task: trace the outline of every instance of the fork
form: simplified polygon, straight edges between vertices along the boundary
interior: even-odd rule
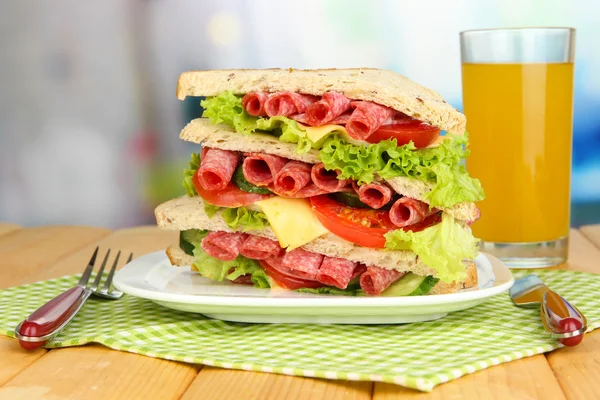
[[[107,252],[94,281],[89,288],[87,286],[96,262],[99,248],[97,246],[77,285],[54,298],[43,305],[31,314],[15,328],[15,335],[23,349],[32,350],[42,346],[53,336],[59,332],[68,324],[81,308],[87,299],[92,295],[102,298],[114,300],[119,299],[123,293],[111,287],[112,281],[122,251],[118,252],[103,287],[99,289],[105,267],[110,254],[110,248]],[[127,263],[131,262],[134,253],[130,253]]]

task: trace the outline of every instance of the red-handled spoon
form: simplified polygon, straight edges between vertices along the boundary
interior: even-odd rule
[[[540,311],[543,323],[547,331],[549,331],[553,337],[560,341],[565,346],[575,346],[582,342],[584,334],[587,329],[587,322],[584,315],[574,306],[561,296],[550,290],[543,294]]]

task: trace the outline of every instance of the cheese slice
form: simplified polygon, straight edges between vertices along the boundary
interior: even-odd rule
[[[344,126],[340,125],[336,125],[332,124],[315,127],[308,126],[298,122],[298,126],[305,131],[308,138],[314,143],[318,143],[323,140],[332,133],[336,132],[346,141],[352,144],[357,145],[365,145],[369,143],[353,139],[348,135],[346,130]]]
[[[329,232],[319,221],[312,211],[309,200],[303,199],[299,199],[285,198],[276,196],[255,203],[264,213],[281,246],[289,251],[304,245]]]

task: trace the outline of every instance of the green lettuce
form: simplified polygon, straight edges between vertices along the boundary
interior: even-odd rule
[[[455,221],[453,217],[443,213],[442,222],[419,232],[407,232],[401,229],[388,232],[385,236],[386,240],[385,248],[389,250],[411,250],[415,252],[421,261],[436,271],[436,277],[447,283],[464,280],[466,276],[465,267],[462,260],[475,258],[478,252],[478,240],[465,228]]]
[[[217,212],[221,210],[221,217],[231,229],[236,231],[240,228],[243,232],[254,230],[261,230],[269,225],[266,215],[260,211],[254,211],[242,206],[234,208],[228,208],[216,206],[203,201],[205,212],[209,218],[212,218]]]
[[[460,136],[453,136],[448,140],[444,140],[437,148],[417,150],[413,142],[399,147],[395,139],[387,140],[375,144],[359,145],[349,143],[337,135],[333,136],[314,144],[295,120],[284,117],[258,118],[250,116],[244,109],[241,98],[230,92],[225,92],[217,96],[206,99],[201,103],[205,110],[203,116],[209,118],[212,124],[224,123],[232,127],[238,132],[245,134],[260,132],[274,134],[280,141],[298,144],[296,150],[300,154],[306,153],[311,149],[320,149],[319,156],[328,170],[341,170],[340,179],[352,179],[364,183],[370,183],[378,177],[386,179],[397,177],[407,177],[434,184],[431,191],[425,193],[425,199],[434,207],[449,207],[461,202],[483,200],[485,196],[479,181],[469,176],[461,161],[468,156],[468,135]]]
[[[200,164],[200,153],[192,153],[190,162],[189,163],[189,168],[184,169],[184,177],[182,185],[186,190],[187,195],[192,197],[198,194],[194,186],[193,181],[193,177],[197,170]]]
[[[307,153],[314,145],[306,135],[305,131],[301,129],[297,122],[286,117],[279,116],[268,118],[261,118],[250,116],[245,110],[242,104],[242,98],[234,95],[231,91],[229,91],[202,101],[200,105],[204,108],[203,117],[209,118],[212,124],[226,124],[234,128],[238,133],[249,134],[257,132],[265,132],[278,136],[280,141],[297,144],[297,152],[300,154]]]
[[[436,148],[417,150],[412,142],[398,147],[395,139],[385,140],[378,143],[365,146],[358,146],[351,144],[336,136],[326,140],[320,152],[320,157],[328,170],[340,170],[339,179],[351,179],[358,180],[359,184],[372,182],[378,176],[387,179],[395,177],[408,177],[434,183],[433,189],[424,196],[433,207],[449,207],[462,201],[478,201],[484,198],[483,190],[479,181],[469,176],[461,162],[470,152],[464,146],[468,144],[468,136],[454,136],[449,140],[445,140]]]
[[[329,295],[357,296],[357,289],[355,288],[340,289],[335,287],[327,286],[316,288],[304,288],[296,289],[297,292],[317,294],[320,295],[324,294]]]
[[[255,287],[266,288],[270,287],[265,273],[258,262],[240,255],[235,260],[229,261],[222,261],[207,254],[202,248],[199,243],[194,243],[194,249],[193,253],[195,258],[194,265],[198,270],[201,275],[215,281],[222,281],[225,279],[232,281],[243,275],[250,274]]]
[[[221,214],[223,219],[231,229],[236,230],[240,228],[242,231],[257,230],[261,230],[269,225],[266,216],[263,212],[250,210],[245,207],[239,207],[235,208],[224,208]]]

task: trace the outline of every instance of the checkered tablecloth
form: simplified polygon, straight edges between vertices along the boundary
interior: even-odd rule
[[[172,360],[238,369],[334,379],[384,381],[426,391],[437,385],[490,366],[557,349],[559,345],[546,334],[541,324],[538,309],[522,309],[513,305],[507,294],[500,294],[471,309],[451,314],[441,320],[401,325],[321,325],[249,324],[225,322],[164,308],[149,301],[126,295],[118,302],[91,298],[67,328],[45,346],[51,348],[79,345],[94,342],[119,350]],[[16,325],[36,308],[77,282],[78,276],[69,276],[23,286],[0,290],[0,333],[12,337]],[[586,315],[590,330],[600,327],[600,275],[562,271],[538,271],[535,273],[549,286],[568,299]],[[516,271],[515,278],[525,275],[526,271]]]

